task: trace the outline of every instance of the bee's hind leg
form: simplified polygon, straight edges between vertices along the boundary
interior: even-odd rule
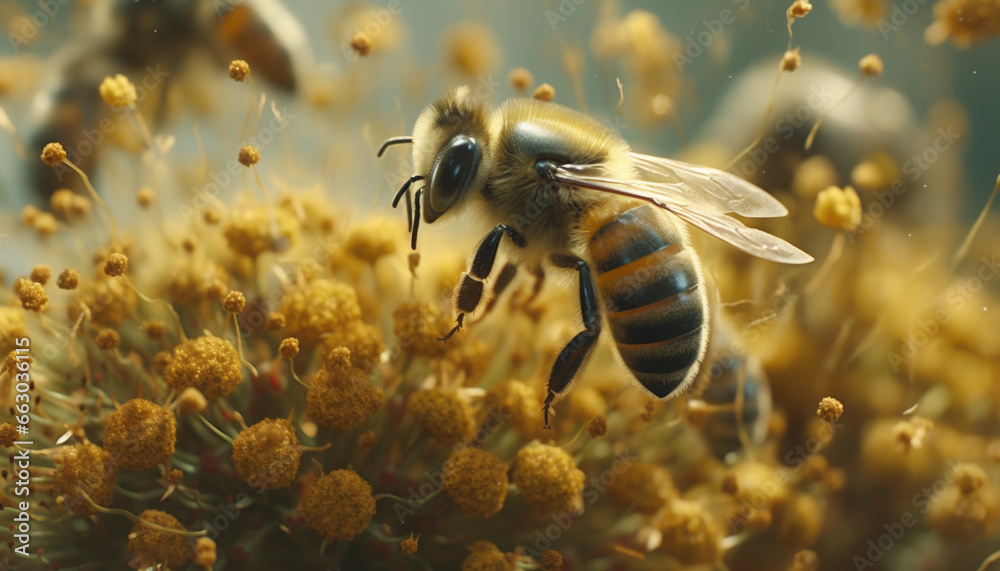
[[[575,269],[579,272],[581,314],[585,329],[576,335],[562,350],[556,359],[549,378],[543,409],[546,430],[550,428],[549,419],[551,405],[556,396],[566,391],[572,379],[584,363],[598,340],[601,329],[601,320],[596,289],[589,266],[584,260],[563,254],[556,254],[551,257],[552,264],[557,267]]]
[[[477,249],[468,272],[464,274],[455,292],[454,301],[455,308],[458,313],[457,322],[454,328],[438,341],[446,341],[461,329],[465,315],[476,310],[482,301],[484,287],[483,282],[490,274],[494,265],[500,242],[504,234],[508,235],[513,243],[519,247],[524,247],[526,243],[522,235],[512,227],[505,224],[498,224],[481,242]]]

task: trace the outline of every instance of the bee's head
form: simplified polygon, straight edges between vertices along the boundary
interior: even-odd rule
[[[412,237],[411,242],[414,250],[421,211],[426,222],[431,224],[463,199],[483,189],[488,178],[492,161],[488,120],[490,115],[485,104],[472,96],[468,86],[461,86],[437,99],[422,112],[415,123],[412,137],[395,137],[384,142],[378,154],[380,158],[388,146],[401,143],[413,143],[413,164],[417,174],[407,180],[396,195],[393,206],[397,206],[401,198],[405,195]],[[415,216],[411,204],[411,185],[417,186],[415,200]]]
[[[482,189],[486,182],[492,158],[489,145],[488,110],[483,102],[473,97],[468,86],[460,86],[437,99],[422,112],[415,123],[413,134],[413,161],[415,172],[427,180],[424,186],[423,219],[431,224],[462,199]]]

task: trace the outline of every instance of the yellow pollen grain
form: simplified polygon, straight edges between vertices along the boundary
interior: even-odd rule
[[[874,54],[869,54],[862,58],[859,63],[859,67],[863,76],[881,76],[884,72],[884,64],[880,57]]]
[[[351,48],[360,56],[366,56],[370,54],[372,47],[371,39],[365,34],[359,31],[353,35],[349,43]]]
[[[56,284],[60,289],[67,290],[73,290],[79,285],[80,277],[78,273],[74,270],[68,268],[59,274]]]
[[[226,295],[223,301],[223,308],[229,313],[236,314],[240,313],[245,309],[246,301],[244,294],[239,291],[233,290]]]
[[[101,331],[95,338],[95,341],[99,348],[106,350],[111,350],[116,348],[120,340],[119,332],[109,329]]]
[[[121,276],[127,273],[128,269],[128,259],[123,253],[114,252],[109,255],[105,264],[104,269],[105,274],[112,277]]]
[[[255,147],[247,145],[240,148],[238,155],[238,161],[247,168],[258,163],[260,159],[259,151]]]
[[[51,269],[46,264],[38,264],[32,268],[30,275],[30,279],[34,282],[39,284],[45,286],[51,277]]]
[[[250,74],[251,70],[249,65],[246,61],[237,59],[232,61],[229,66],[229,75],[234,81],[243,82]]]
[[[16,293],[23,308],[35,312],[40,312],[44,309],[48,302],[48,298],[42,285],[33,281],[23,278],[19,278],[14,287],[15,294]]]
[[[66,158],[67,154],[61,143],[53,142],[45,145],[42,150],[41,155],[41,160],[46,166],[53,167],[57,166]]]
[[[121,74],[117,74],[113,77],[105,77],[99,87],[100,96],[107,105],[117,108],[124,107],[129,107],[135,103],[137,99],[136,89],[134,85],[127,77]]]
[[[298,339],[291,337],[287,337],[281,341],[279,348],[279,352],[283,357],[290,358],[295,358],[298,354],[300,350],[300,347]]]
[[[835,186],[831,186],[817,194],[814,210],[814,216],[822,224],[839,230],[852,231],[858,227],[861,221],[862,213],[860,198],[852,187],[848,186],[842,189]]]
[[[832,397],[824,397],[820,402],[816,413],[819,417],[829,422],[834,422],[840,418],[844,411],[844,406],[840,401]]]
[[[555,88],[551,85],[547,83],[543,83],[536,88],[532,95],[533,99],[544,101],[552,101],[556,95]]]

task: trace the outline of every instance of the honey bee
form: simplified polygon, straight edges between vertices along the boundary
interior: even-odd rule
[[[579,280],[579,295],[583,329],[558,354],[549,376],[543,410],[547,429],[553,400],[564,394],[592,351],[606,323],[610,328],[618,359],[631,371],[637,383],[656,398],[667,399],[685,391],[697,375],[709,341],[708,298],[698,254],[690,247],[683,220],[759,258],[790,264],[808,263],[814,258],[778,237],[746,226],[726,214],[735,213],[747,217],[778,217],[788,212],[776,198],[733,174],[662,158],[635,153],[621,136],[592,117],[554,103],[528,99],[511,99],[492,111],[463,85],[433,101],[416,119],[412,137],[393,137],[382,144],[378,157],[391,145],[413,142],[412,159],[417,173],[404,183],[392,202],[395,208],[406,195],[414,250],[421,217],[430,224],[447,214],[478,211],[494,227],[479,244],[454,294],[457,325],[441,340],[447,340],[462,327],[465,315],[476,311],[483,299],[484,282],[490,275],[504,235],[515,245],[520,262],[576,270]],[[415,191],[410,209],[410,192],[415,183],[423,183]]]
[[[300,87],[311,57],[301,25],[278,0],[176,0],[168,2],[148,0],[105,0],[96,4],[91,19],[91,37],[72,43],[52,57],[50,64],[52,68],[41,91],[35,97],[32,111],[34,126],[30,144],[39,149],[53,140],[62,143],[72,161],[86,171],[93,173],[102,144],[108,136],[113,112],[101,102],[98,88],[104,77],[121,73],[131,78],[143,94],[156,88],[159,101],[156,122],[162,123],[166,105],[166,87],[175,80],[174,75],[199,53],[206,54],[223,70],[234,57],[246,60],[257,74],[282,91],[293,93]],[[53,169],[35,161],[29,174],[32,185],[40,198],[47,198],[57,189],[67,187],[82,190],[82,183],[76,176],[64,177],[68,169]]]

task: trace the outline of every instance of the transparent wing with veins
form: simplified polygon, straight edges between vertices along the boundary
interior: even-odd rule
[[[811,256],[789,243],[764,231],[748,227],[727,214],[733,213],[750,218],[779,217],[787,214],[787,209],[775,198],[761,189],[735,175],[714,169],[658,157],[633,153],[631,157],[636,170],[636,179],[624,180],[604,176],[606,172],[601,165],[558,165],[549,173],[554,181],[572,186],[616,194],[649,202],[672,213],[691,224],[751,255],[780,263],[801,264],[813,261]]]

